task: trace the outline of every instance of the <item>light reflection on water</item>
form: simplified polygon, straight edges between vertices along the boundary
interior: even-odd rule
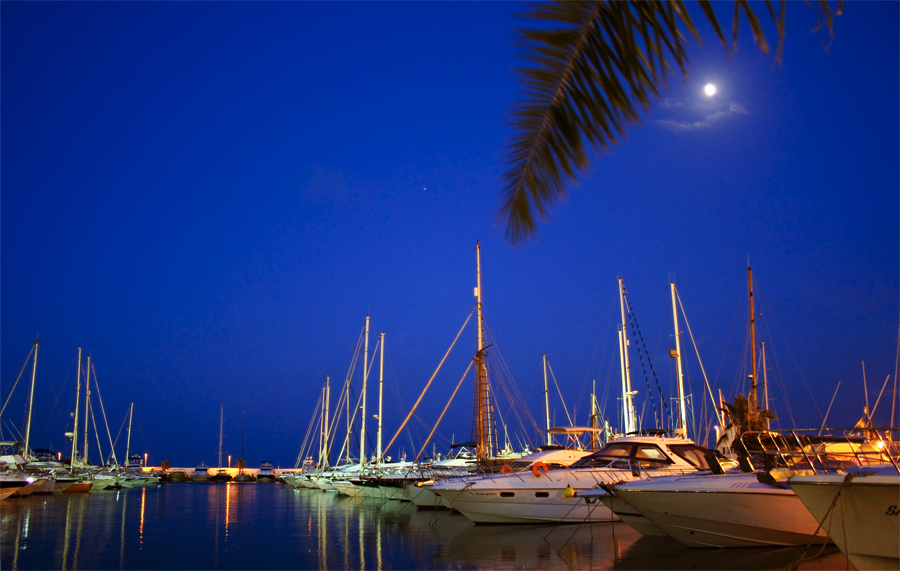
[[[474,526],[460,514],[443,511],[419,511],[410,503],[344,497],[312,490],[294,490],[282,484],[174,483],[156,487],[69,495],[35,496],[3,501],[0,511],[0,569],[33,569],[376,569],[786,569],[803,556],[803,548],[708,550],[688,549],[667,538],[642,537],[625,525],[607,523],[579,526]],[[847,561],[834,547],[826,547],[822,554],[801,565],[801,569],[848,569]]]

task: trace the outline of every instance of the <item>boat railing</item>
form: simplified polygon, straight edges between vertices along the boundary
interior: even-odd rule
[[[735,449],[739,456],[744,457],[746,465],[759,464],[768,472],[776,468],[785,468],[796,471],[810,471],[814,474],[840,471],[856,466],[891,463],[897,465],[897,441],[893,437],[897,429],[845,429],[793,429],[785,431],[749,431],[742,434]]]

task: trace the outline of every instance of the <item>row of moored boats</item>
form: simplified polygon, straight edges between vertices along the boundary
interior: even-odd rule
[[[324,470],[310,466],[301,473],[281,475],[284,481],[298,489],[314,489],[356,497],[411,502],[421,509],[454,509],[477,524],[578,523],[624,522],[645,535],[669,535],[689,547],[775,547],[835,543],[857,569],[896,569],[900,567],[900,476],[897,447],[891,431],[836,431],[827,436],[791,431],[745,433],[723,453],[705,448],[684,437],[658,433],[619,437],[595,452],[552,446],[518,458],[509,458],[489,468],[464,455],[418,465],[409,463],[355,464]]]

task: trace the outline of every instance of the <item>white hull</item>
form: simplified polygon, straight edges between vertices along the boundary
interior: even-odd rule
[[[451,507],[437,495],[430,490],[431,486],[417,486],[415,482],[409,482],[404,484],[405,491],[411,502],[415,504],[418,509],[446,509]]]
[[[535,463],[532,468],[510,473],[492,474],[473,479],[457,479],[435,485],[432,490],[451,506],[476,523],[574,523],[619,521],[618,517],[600,502],[589,503],[575,494],[597,489],[600,485],[611,485],[643,478],[696,472],[699,467],[687,461],[687,456],[694,459],[708,451],[686,439],[651,436],[636,436],[617,439],[595,453],[576,462],[573,467],[550,470],[542,463]],[[649,467],[640,470],[642,464]]]
[[[755,473],[735,473],[723,475],[706,475],[670,478],[617,486],[615,492],[654,524],[681,543],[690,547],[736,547],[791,546],[827,542],[827,536],[792,491],[759,483]]]
[[[457,510],[475,523],[503,523],[508,524],[531,523],[592,523],[618,521],[617,517],[605,506],[598,502],[588,504],[582,499],[575,497],[564,497],[564,488],[533,487],[535,488],[518,488],[514,491],[460,489],[440,491],[441,498],[449,502],[450,506]]]
[[[661,528],[653,523],[636,509],[623,500],[619,496],[608,494],[604,494],[596,499],[601,502],[625,523],[643,535],[648,536],[663,536],[668,535]]]
[[[886,474],[854,475],[795,476],[789,480],[791,487],[815,519],[821,522],[831,538],[856,569],[874,569],[893,570],[900,569],[900,473]]]
[[[360,495],[360,488],[349,481],[343,480],[334,481],[330,484],[337,490],[339,494],[344,495],[351,497],[356,497]]]
[[[382,497],[389,500],[402,501],[409,501],[403,489],[398,487],[382,485],[378,487],[380,488]]]

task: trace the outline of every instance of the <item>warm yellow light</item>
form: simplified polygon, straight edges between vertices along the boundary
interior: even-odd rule
[[[704,92],[706,96],[711,97],[715,95],[717,91],[717,87],[714,84],[710,83],[704,86]]]

